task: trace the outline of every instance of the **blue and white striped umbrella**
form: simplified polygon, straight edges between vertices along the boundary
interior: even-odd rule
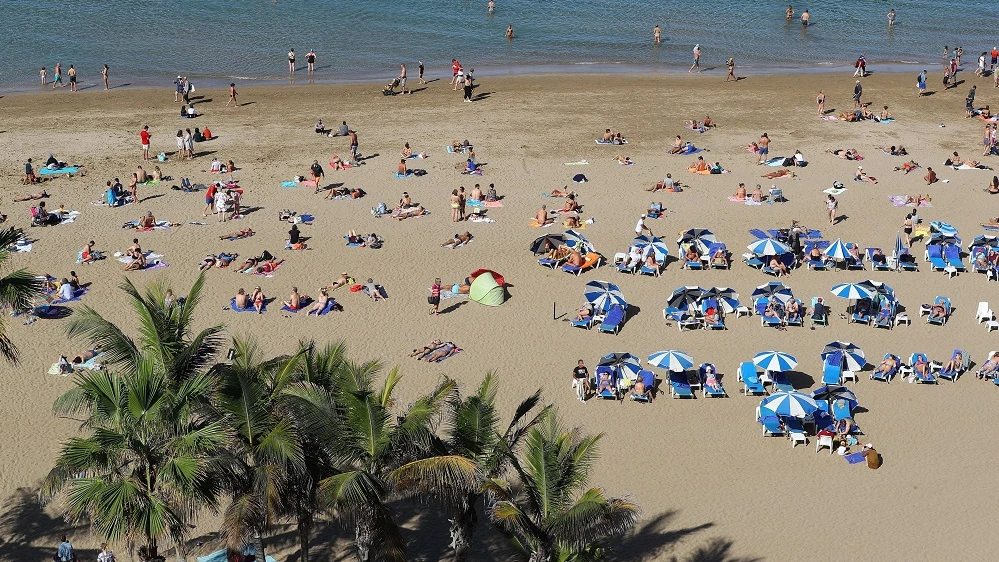
[[[863,350],[859,347],[852,343],[840,341],[834,341],[826,345],[820,354],[820,358],[825,361],[827,356],[838,351],[843,351],[844,365],[847,370],[856,372],[861,370],[866,366],[867,362]]]
[[[624,352],[616,352],[605,355],[598,362],[598,366],[607,366],[620,371],[621,376],[628,379],[635,379],[641,370],[640,359],[632,354]]]
[[[672,294],[667,300],[666,304],[667,308],[676,308],[682,310],[688,310],[692,308],[703,295],[705,290],[698,286],[684,286],[674,290]]]
[[[665,351],[660,351],[649,355],[648,362],[651,366],[662,368],[674,372],[682,372],[693,368],[694,363],[692,357],[688,354],[682,351],[676,350],[669,350]]]
[[[961,238],[955,235],[938,233],[932,233],[928,244],[938,244],[943,245],[950,244],[960,246],[962,242]]]
[[[832,287],[831,292],[834,296],[842,298],[854,300],[859,299],[869,299],[873,295],[874,291],[870,288],[862,284],[854,283],[842,283]]]
[[[726,287],[713,287],[704,292],[703,298],[714,298],[718,299],[720,305],[725,313],[730,314],[734,312],[740,305],[739,300],[739,295],[734,289]]]
[[[893,257],[896,261],[896,270],[900,267],[898,259],[904,252],[906,248],[902,239],[901,232],[897,232],[896,240],[894,246]]]
[[[595,251],[591,243],[580,233],[574,230],[566,230],[563,235],[565,245],[571,248],[576,249],[582,253],[593,252]]]
[[[982,246],[987,247],[994,247],[999,246],[999,237],[992,235],[978,235],[969,244],[969,251],[976,247]]]
[[[658,261],[664,261],[667,256],[669,256],[669,251],[665,243],[660,238],[643,235],[637,237],[632,241],[631,245],[638,248],[642,251],[643,258],[647,256],[648,252],[652,251],[656,254],[655,259]]]
[[[626,308],[627,304],[626,300],[618,287],[610,282],[595,280],[587,283],[584,287],[584,298],[589,302],[593,304],[595,309],[599,311],[609,310],[615,304],[621,305]]]
[[[777,281],[773,281],[764,285],[758,286],[753,292],[751,296],[754,300],[761,297],[776,299],[785,304],[793,298],[793,294],[790,288],[786,287],[783,283]]]
[[[716,237],[710,230],[701,228],[696,228],[683,231],[677,241],[678,247],[682,248],[688,244],[695,244],[697,251],[702,255],[707,253],[709,245],[717,241]]]
[[[798,418],[803,418],[809,416],[819,409],[818,405],[812,397],[806,394],[796,391],[780,391],[773,394],[761,401],[760,405],[761,409],[765,409],[770,411],[779,416],[786,416]]]
[[[958,236],[958,229],[952,225],[948,223],[940,221],[932,221],[930,224],[930,233],[938,233],[945,236]]]
[[[747,247],[752,254],[759,255],[770,256],[783,254],[791,252],[791,249],[786,245],[771,238],[765,238],[754,242]]]
[[[884,295],[894,302],[895,298],[895,293],[893,288],[881,282],[873,280],[866,280],[858,284],[871,290],[875,294]]]
[[[838,238],[822,253],[834,261],[845,261],[850,253],[843,240]]]
[[[757,354],[753,359],[753,363],[764,370],[778,372],[789,371],[797,366],[797,361],[795,357],[787,353],[776,351],[765,351]]]

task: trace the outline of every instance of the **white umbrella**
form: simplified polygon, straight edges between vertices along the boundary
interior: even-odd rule
[[[776,351],[765,351],[757,354],[753,359],[753,363],[764,370],[776,372],[790,371],[797,366],[797,361],[795,357],[787,353]]]
[[[682,372],[691,369],[694,363],[692,357],[688,354],[682,351],[676,350],[668,350],[654,353],[648,356],[648,363],[653,366],[666,369],[673,372]]]
[[[806,394],[796,391],[781,391],[773,394],[763,400],[760,405],[761,409],[766,409],[780,416],[786,416],[798,418],[803,418],[812,414],[819,409],[818,405],[813,398]]]
[[[832,287],[831,293],[835,296],[846,299],[854,300],[871,298],[874,291],[869,287],[862,284],[850,283],[842,283]]]

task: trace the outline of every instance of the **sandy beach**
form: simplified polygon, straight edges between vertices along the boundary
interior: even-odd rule
[[[664,301],[679,285],[732,286],[748,305],[753,288],[774,279],[739,262],[753,229],[787,228],[793,218],[823,233],[823,238],[891,249],[908,209],[891,204],[888,195],[930,194],[933,206],[918,209],[924,224],[939,220],[957,226],[965,244],[983,231],[979,223],[997,215],[996,198],[982,191],[995,171],[953,170],[942,163],[953,151],[995,167],[999,159],[981,157],[982,121],[965,118],[964,99],[971,84],[979,84],[975,106],[999,105],[999,88],[965,70],[959,87],[917,98],[914,71],[902,74],[877,73],[863,79],[864,97],[875,111],[888,104],[895,123],[822,121],[816,114],[815,94],[823,89],[831,116],[851,108],[854,80],[849,74],[759,75],[726,84],[723,71],[699,75],[541,75],[482,79],[470,104],[441,79],[421,87],[410,77],[413,95],[382,96],[380,84],[239,87],[241,107],[225,108],[226,90],[197,90],[197,119],[179,119],[172,89],[59,90],[1,96],[0,210],[34,242],[31,252],[14,256],[13,265],[64,278],[72,269],[93,286],[81,302],[124,326],[135,325],[117,287],[126,276],[138,285],[164,279],[178,292],[187,291],[205,254],[234,250],[243,259],[267,250],[286,261],[271,277],[241,275],[229,269],[210,270],[198,326],[225,323],[229,334],[254,334],[270,354],[287,353],[299,339],[346,340],[351,357],[401,367],[400,397],[407,401],[443,373],[472,388],[491,369],[501,378],[500,401],[508,411],[539,386],[570,424],[605,434],[592,483],[635,498],[645,513],[635,532],[617,544],[614,559],[723,561],[875,558],[889,560],[981,560],[999,545],[990,530],[998,494],[989,468],[999,454],[985,443],[998,388],[971,375],[938,386],[871,382],[866,371],[854,387],[862,407],[855,419],[885,460],[876,472],[809,445],[792,448],[784,438],[764,438],[753,414],[759,400],[740,395],[736,367],[764,349],[786,350],[800,360],[792,382],[806,391],[821,383],[823,345],[836,339],[857,343],[874,364],[888,351],[904,357],[918,350],[943,363],[960,347],[980,366],[999,340],[974,319],[979,300],[999,306],[998,286],[972,271],[949,278],[923,264],[924,242],[915,242],[919,273],[796,270],[783,280],[803,302],[820,295],[834,308],[828,328],[761,328],[759,317],[727,318],[727,331],[678,331],[663,320]],[[53,506],[39,510],[34,494],[64,441],[79,424],[50,414],[53,400],[72,386],[72,378],[44,374],[61,354],[73,356],[85,347],[65,337],[66,320],[40,320],[28,326],[10,318],[10,335],[24,353],[21,365],[0,364],[0,500],[0,560],[48,559],[65,526]],[[675,254],[679,231],[708,227],[736,258],[731,271],[686,271],[673,261],[660,278],[622,274],[607,266],[575,276],[541,267],[527,246],[541,234],[560,231],[527,226],[541,205],[561,207],[565,200],[542,195],[567,185],[579,194],[583,218],[595,219],[582,232],[606,258],[628,250],[636,221],[654,200],[671,212],[646,224]],[[663,349],[680,349],[719,367],[729,399],[671,400],[665,391],[652,405],[575,400],[569,373],[579,358],[592,370],[602,354],[628,351],[642,358]],[[883,331],[838,318],[848,302],[830,295],[832,285],[868,279],[892,285],[912,324]],[[619,284],[633,311],[617,336],[573,328],[558,319],[583,304],[583,284],[596,278]],[[235,161],[246,216],[223,224],[202,216],[204,194],[171,190],[181,176],[203,184],[219,178],[207,173],[212,158]],[[450,285],[483,266],[506,276],[510,299],[495,309],[464,300],[445,300],[439,318],[427,315],[427,289],[437,276]],[[379,303],[343,288],[333,293],[345,310],[321,318],[287,317],[278,310],[293,286],[312,296],[342,272],[383,285],[389,298]],[[139,188],[140,203],[116,208],[97,206],[109,179],[126,180],[141,162],[139,131],[145,124],[152,134],[151,152],[171,155],[159,168],[175,180]],[[485,213],[495,223],[450,222],[450,190],[494,183],[504,205]],[[126,273],[115,258],[77,266],[74,257],[89,239],[108,254],[126,249],[135,237],[170,267]],[[744,146],[765,131],[771,139],[770,156],[790,156],[799,148],[810,163],[792,178],[768,179]],[[438,560],[447,556],[446,520],[407,523],[412,560]],[[365,190],[363,199],[326,200],[309,187],[282,188],[280,183],[308,173],[314,159],[323,164],[327,181]],[[41,163],[50,153],[89,174],[28,187],[20,184],[25,159]],[[327,164],[332,154],[349,154],[347,140],[313,133],[317,117],[332,127],[345,120],[358,134],[363,166],[335,172]],[[31,203],[11,201],[17,195],[47,189],[47,207],[80,210],[75,223],[29,229]],[[699,176],[685,171],[696,157],[665,155],[678,133],[732,173]],[[237,289],[258,286],[277,300],[263,316],[223,310]],[[781,187],[788,202],[754,207],[728,201],[740,182]],[[314,225],[300,225],[309,250],[282,250],[289,226],[275,216],[282,208],[315,215]],[[173,157],[177,128],[209,127],[218,138],[198,145],[192,162]],[[431,214],[403,222],[369,212],[382,201],[391,209],[405,190]],[[452,340],[465,351],[437,365],[405,357],[433,339]],[[470,140],[485,172],[480,178],[460,175],[461,155],[444,151],[451,140]],[[943,327],[928,325],[917,309],[942,294],[954,303],[954,317]],[[404,142],[430,157],[408,162],[428,175],[398,180],[393,177]],[[877,184],[853,182],[856,164],[825,152],[856,147]],[[120,226],[147,212],[182,226],[140,233]],[[348,231],[375,232],[386,240],[382,249],[347,247],[342,237]],[[828,225],[822,191],[842,181],[838,225]],[[296,537],[289,528],[271,547],[279,560],[295,560]],[[691,187],[679,194],[643,191],[667,173]],[[324,531],[312,552],[319,558],[347,547]],[[597,146],[594,141],[606,127],[625,133],[627,146]],[[701,134],[684,129],[684,122],[709,115],[718,127]],[[475,239],[456,251],[439,246],[453,235],[468,230]],[[78,548],[93,548],[98,541],[81,528],[72,536]],[[254,237],[219,242],[220,235],[250,227]],[[482,527],[476,536],[482,550],[500,539]],[[877,147],[903,144],[908,158],[887,156]],[[928,165],[947,181],[928,186],[921,180]],[[218,521],[203,516],[197,534],[209,538]],[[907,175],[892,169],[910,158],[923,167]],[[635,165],[619,166],[614,154],[630,155]],[[492,548],[476,559],[504,559]],[[581,172],[588,183],[569,182]]]

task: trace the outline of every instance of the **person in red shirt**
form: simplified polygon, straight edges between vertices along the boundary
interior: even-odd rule
[[[151,136],[148,130],[148,125],[144,125],[142,130],[140,133],[140,139],[142,148],[143,160],[149,160],[149,152],[150,138]]]
[[[453,76],[451,84],[456,86],[458,77],[458,72],[462,69],[461,65],[458,59],[452,59],[452,66]]]
[[[991,71],[994,72],[996,68],[999,63],[999,47],[994,47],[991,53]]]
[[[207,217],[207,213],[213,212],[214,202],[215,195],[217,191],[217,183],[212,183],[208,188],[205,198],[206,202],[206,207],[203,213],[203,217]]]

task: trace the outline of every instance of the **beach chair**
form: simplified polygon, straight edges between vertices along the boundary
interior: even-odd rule
[[[908,374],[914,375],[916,382],[924,384],[938,384],[938,380],[933,372],[932,365],[925,354],[920,352],[917,352],[910,355],[906,370]],[[915,373],[915,365],[920,359],[928,365],[927,375],[925,379]]]
[[[999,382],[996,382],[999,378],[985,371],[989,367],[988,362],[992,359],[990,358],[998,352],[995,350],[991,350],[988,354],[985,361],[978,367],[980,367],[976,372],[976,377],[983,379],[992,379],[995,384],[999,386]]]
[[[793,392],[795,389],[791,382],[786,372],[774,372],[769,374],[773,381],[773,385],[778,391],[787,392]]]
[[[778,261],[789,269],[793,269],[796,263],[796,259],[792,253],[788,252],[775,257]],[[761,271],[767,274],[777,276],[779,272],[769,266],[769,263],[766,263],[762,266]]]
[[[850,403],[844,399],[839,399],[830,402],[830,408],[832,416],[836,421],[849,418],[854,422],[850,430],[850,434],[863,434],[863,432],[856,423],[853,417],[852,411],[850,407]]]
[[[543,266],[547,267],[553,270],[560,266],[569,258],[568,254],[561,258],[555,259],[546,257],[538,259],[538,263]]]
[[[646,265],[643,261],[640,270],[639,268],[639,273],[643,275],[648,275],[658,277],[661,273],[664,268],[665,264],[665,258],[661,259],[656,259],[656,266],[654,267]]]
[[[943,257],[943,252],[941,246],[938,244],[927,245],[925,252],[925,258],[930,263],[931,271],[942,271],[949,265]]]
[[[708,254],[710,266],[713,269],[731,269],[731,263],[729,259],[728,251],[724,243],[716,242],[709,245],[709,249]],[[715,263],[713,257],[719,250],[725,254],[725,263]]]
[[[618,263],[616,267],[617,271],[621,273],[629,273],[633,275],[638,271],[642,264],[642,262],[640,261],[629,266],[630,258],[630,254],[625,254],[625,258]]]
[[[804,427],[801,420],[794,418],[786,418],[785,423],[786,435],[794,448],[799,442],[807,446],[808,440]]]
[[[878,262],[874,260],[875,252],[877,250],[881,250],[881,248],[868,247],[865,252],[868,260],[872,265],[872,269],[879,272],[886,271],[891,271],[892,268],[888,265],[887,260]]]
[[[597,326],[598,332],[611,333],[615,334],[619,333],[620,327],[624,320],[625,320],[626,312],[622,305],[615,304],[610,309],[601,323]]]
[[[828,326],[828,308],[825,307],[825,303],[823,302],[824,313],[818,316],[817,317],[814,313],[815,308],[821,297],[814,296],[811,300],[811,309],[813,312],[809,314],[810,326],[821,325]]]
[[[908,248],[903,248],[896,261],[899,269],[903,271],[918,271],[918,265]]]
[[[638,373],[638,377],[644,385],[646,390],[645,394],[639,395],[632,392],[628,394],[633,401],[647,403],[652,401],[655,383],[655,376],[653,372],[648,370],[643,370]]]
[[[761,408],[757,405],[756,412],[756,416],[757,422],[763,426],[763,436],[777,436],[784,435],[784,428],[780,418],[771,412],[769,412],[765,415],[761,415]]]
[[[871,321],[870,308],[875,305],[871,299],[859,299],[850,318],[849,323],[861,323],[870,325]]]
[[[580,266],[574,266],[567,264],[562,265],[562,271],[579,276],[581,272],[594,267],[598,267],[602,257],[600,254],[594,252],[590,252],[585,255],[583,264]]]
[[[988,264],[983,265],[979,264],[977,260],[980,255],[984,255],[987,256],[989,249],[988,247],[977,246],[977,247],[972,248],[969,258],[970,262],[971,262],[973,271],[980,273],[987,273],[990,269]]]
[[[840,350],[827,355],[823,364],[823,370],[822,383],[826,385],[839,385],[842,381],[843,354]]]
[[[804,319],[800,311],[803,309],[803,304],[800,300],[796,300],[799,306],[799,312],[797,316],[793,317],[789,315],[785,318],[785,324],[788,326],[803,326]]]
[[[756,365],[750,361],[741,363],[737,377],[744,385],[744,394],[747,396],[768,394],[759,376]]]
[[[788,200],[785,197],[781,188],[773,187],[769,189],[768,203],[778,202],[782,204]]]
[[[764,261],[760,259],[760,257],[754,254],[749,253],[745,253],[743,256],[743,262],[748,266],[757,269],[761,269],[764,265]]]
[[[754,308],[756,313],[759,317],[761,322],[761,326],[780,326],[782,322],[779,318],[771,317],[767,317],[765,314],[770,301],[764,297],[760,297],[755,301]]]
[[[688,311],[681,310],[677,308],[670,307],[663,310],[664,319],[671,320],[677,323],[678,330],[681,331],[685,328],[692,329],[700,328],[701,324],[701,320]]]
[[[897,313],[897,301],[888,300],[887,297],[881,297],[887,301],[888,307],[886,310],[882,304],[873,320],[873,326],[881,328],[885,328],[892,330],[894,326],[894,319]]]
[[[695,396],[693,392],[689,381],[685,372],[671,372],[669,374],[670,394],[672,398],[694,398]]]
[[[618,391],[618,376],[616,370],[612,369],[608,366],[598,366],[594,372],[593,389],[598,389],[601,376],[605,374],[609,375],[611,387],[610,389],[605,388],[596,393],[601,399],[608,399],[619,400]]]
[[[715,309],[719,322],[716,324],[709,324],[706,322],[702,322],[703,327],[713,330],[725,330],[726,328],[723,315],[723,312],[716,299],[710,298],[712,299],[704,299],[701,303],[700,311],[702,315],[706,314],[709,309]]]
[[[962,259],[960,249],[957,245],[948,245],[944,247],[943,256],[946,260],[948,265],[961,272],[967,271],[967,268]]]
[[[597,314],[595,313],[588,318],[583,320],[570,320],[571,326],[586,329],[588,330],[592,328],[593,324],[602,322],[605,316],[604,314]]]
[[[976,312],[976,321],[980,324],[984,321],[989,321],[994,320],[994,315],[987,301],[978,303],[978,308]]]
[[[856,248],[858,249],[857,257],[850,255],[847,256],[846,263],[847,270],[865,270],[866,267],[863,261],[863,254],[860,253],[858,246],[854,243],[846,243],[847,250],[852,250]]]
[[[702,392],[704,397],[727,397],[727,394],[722,384],[717,370],[713,364],[700,364],[698,371],[698,376],[701,382]],[[715,379],[718,383],[718,388],[715,390],[706,384],[707,378],[707,370],[709,367],[715,375]]]
[[[954,370],[949,370],[945,367],[943,367],[935,374],[939,377],[954,382],[970,367],[970,357],[968,353],[962,350],[955,349],[952,355],[951,360],[955,359],[959,353],[962,358],[961,364]]]
[[[946,325],[952,310],[950,298],[946,297],[938,296],[934,300],[935,304],[939,299],[943,299],[943,303],[945,310],[945,315],[942,317],[933,317],[932,312],[928,311],[927,323],[941,325]]]
[[[902,364],[899,357],[890,353],[886,353],[883,357],[883,361],[891,357],[895,359],[896,365],[895,367],[886,373],[874,371],[870,374],[870,379],[873,380],[885,382],[889,385],[891,379],[899,372],[899,368]]]

